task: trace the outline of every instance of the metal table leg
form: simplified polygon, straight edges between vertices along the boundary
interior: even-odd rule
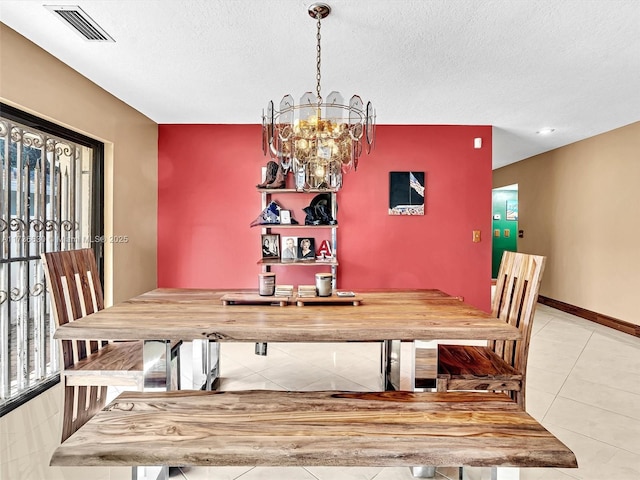
[[[171,347],[171,342],[163,340],[145,340],[143,344],[143,391],[167,391],[178,388],[179,384],[179,366],[176,372],[173,367]],[[141,466],[139,467],[132,467],[132,480],[169,480],[169,466]],[[179,361],[179,355],[176,360]]]
[[[255,345],[255,353],[256,355],[265,356],[267,355],[267,348],[268,344],[265,342],[256,342]]]
[[[520,467],[491,467],[491,480],[519,480],[520,476]]]
[[[171,345],[169,341],[161,340],[145,340],[143,348],[143,389],[146,391],[167,391],[177,386],[178,379],[172,370],[171,353]]]
[[[398,340],[384,340],[382,346],[382,364],[381,364],[383,388],[388,391],[395,390],[400,390],[400,360],[401,342]]]
[[[169,466],[156,466],[154,467],[132,467],[132,480],[169,480]]]
[[[431,478],[435,477],[436,470],[436,466],[417,466],[415,467],[410,467],[411,469],[412,476],[416,478]]]
[[[203,341],[203,368],[205,376],[205,383],[203,389],[208,391],[215,390],[219,385],[220,369],[220,343],[213,341]]]

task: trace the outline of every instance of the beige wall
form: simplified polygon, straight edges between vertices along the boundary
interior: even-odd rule
[[[105,145],[105,171],[106,183],[105,234],[128,235],[129,242],[125,244],[105,244],[105,289],[107,302],[118,302],[156,286],[157,190],[157,124],[114,97],[0,22],[0,100],[6,103],[102,141]],[[50,468],[48,462],[60,436],[59,401],[60,387],[39,396],[0,419],[0,478],[30,480],[82,479],[87,478],[102,479],[129,478],[130,469]]]
[[[493,188],[517,183],[519,187],[519,228],[525,231],[524,239],[518,239],[518,251],[547,255],[548,259],[540,293],[545,296],[596,312],[640,325],[640,311],[637,306],[637,297],[640,286],[640,187],[640,122],[629,125],[525,160],[493,171]]]
[[[130,241],[125,244],[106,244],[105,270],[108,275],[104,284],[108,299],[118,302],[156,286],[157,190],[157,124],[91,82],[5,25],[0,23],[0,99],[6,103],[105,142],[105,171],[107,200],[105,210],[105,234],[127,235]]]

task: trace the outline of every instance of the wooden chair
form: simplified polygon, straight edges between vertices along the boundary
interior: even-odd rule
[[[131,388],[143,390],[143,346],[141,341],[121,342],[111,342],[93,339],[80,341],[62,340],[61,345],[62,376],[65,388],[62,436],[62,442],[84,424],[105,405],[108,386]],[[104,308],[103,294],[93,250],[88,249],[43,253],[42,258],[51,301],[53,316],[58,327]],[[172,360],[175,369],[179,370],[178,342],[172,346]],[[179,374],[171,375],[178,380],[177,387],[179,387]]]
[[[441,392],[449,390],[476,390],[507,391],[523,410],[525,409],[525,386],[527,362],[532,323],[537,302],[539,288],[546,261],[546,257],[505,251],[502,258],[492,305],[492,313],[520,330],[521,336],[520,340],[500,341],[492,341],[486,346],[454,345],[438,345],[437,372],[437,390]]]

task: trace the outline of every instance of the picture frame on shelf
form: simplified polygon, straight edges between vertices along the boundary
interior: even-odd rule
[[[315,239],[311,237],[298,237],[298,245],[297,256],[298,260],[307,261],[314,261],[316,256],[315,251]]]
[[[273,259],[276,258],[280,258],[280,234],[261,234],[262,245],[262,259],[269,258]]]
[[[280,223],[284,225],[288,225],[291,224],[291,214],[290,210],[280,210]]]
[[[298,237],[290,236],[282,236],[281,247],[281,259],[284,261],[295,261],[298,257]]]

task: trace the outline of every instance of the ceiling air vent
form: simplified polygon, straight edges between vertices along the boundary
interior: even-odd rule
[[[88,41],[105,42],[114,42],[114,39],[78,6],[70,5],[45,5],[46,8],[55,14],[75,31]]]

